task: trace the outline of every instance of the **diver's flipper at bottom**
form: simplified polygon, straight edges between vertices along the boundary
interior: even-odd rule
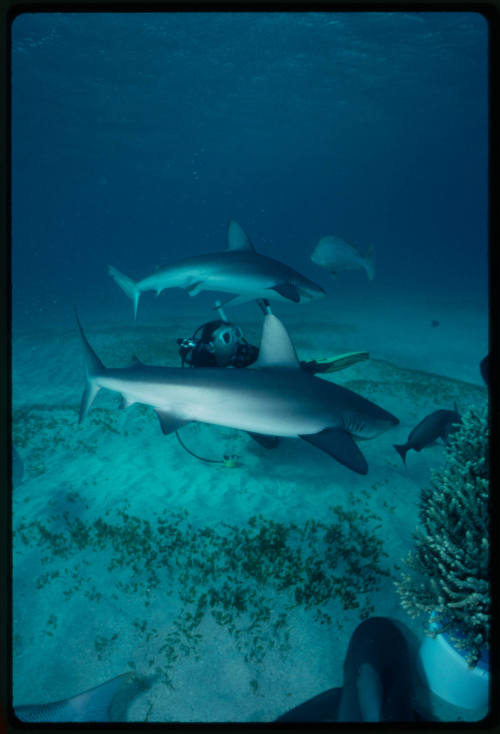
[[[301,435],[300,438],[312,444],[331,456],[350,469],[361,474],[367,474],[368,470],[368,465],[365,458],[352,437],[346,432],[340,429],[329,428],[314,434]]]

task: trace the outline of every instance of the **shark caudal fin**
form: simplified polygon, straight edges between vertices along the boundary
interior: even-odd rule
[[[84,419],[92,403],[100,388],[96,383],[96,378],[105,371],[105,367],[101,361],[97,356],[90,345],[84,333],[77,313],[75,308],[75,316],[81,339],[84,350],[87,383],[82,396],[79,415],[79,424]]]
[[[137,311],[140,294],[140,291],[134,281],[118,271],[117,269],[112,266],[108,266],[108,273],[122,289],[133,301],[134,313],[134,320],[137,316]]]

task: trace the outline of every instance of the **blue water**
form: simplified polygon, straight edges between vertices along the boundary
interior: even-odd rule
[[[184,598],[155,553],[166,518],[181,529],[174,556],[181,571],[189,553],[226,562],[223,522],[232,522],[235,537],[253,527],[247,518],[260,515],[259,523],[283,523],[287,533],[302,535],[304,523],[325,523],[332,503],[338,514],[356,508],[361,541],[379,518],[391,565],[409,552],[418,515],[419,492],[443,457],[442,445],[410,452],[406,467],[392,449],[432,410],[481,404],[488,398],[478,367],[488,348],[488,27],[484,16],[471,12],[187,13],[22,13],[12,23],[12,238],[13,434],[18,450],[13,524],[30,529],[16,536],[14,617],[15,679],[17,703],[57,700],[109,679],[133,667],[151,673],[157,665],[167,677],[136,710],[139,720],[272,720],[288,708],[342,681],[342,656],[362,612],[405,617],[390,578],[381,572],[378,587],[349,574],[363,605],[341,608],[335,594],[325,602],[326,616],[312,619],[313,611],[278,593],[271,563],[268,588],[254,569],[240,582],[266,622],[261,634],[287,635],[280,659],[277,644],[264,663],[243,661],[222,622],[207,612],[199,624],[204,669],[191,650],[165,662],[176,650],[175,628],[195,606]],[[371,471],[367,477],[356,474],[295,438],[284,439],[274,453],[252,443],[245,433],[194,422],[183,435],[188,445],[206,455],[239,454],[237,470],[199,463],[159,430],[153,411],[138,406],[118,413],[115,396],[103,390],[80,427],[77,413],[84,377],[72,308],[76,306],[93,347],[107,366],[124,366],[133,352],[150,364],[172,364],[178,359],[175,336],[185,336],[213,316],[214,293],[191,297],[179,290],[143,294],[135,327],[130,303],[106,272],[109,263],[136,280],[182,257],[224,250],[228,219],[239,221],[259,252],[285,262],[324,287],[328,297],[311,305],[278,304],[273,308],[292,332],[301,359],[365,350],[373,357],[333,376],[398,416],[401,422],[390,434],[362,443]],[[335,282],[309,259],[319,238],[332,233],[375,253],[375,280],[369,281],[363,271],[341,272]],[[37,535],[37,520],[56,534],[64,529],[63,512],[78,521],[68,557],[60,554],[56,535]],[[257,342],[263,318],[253,303],[230,312]],[[137,537],[149,552],[105,568],[117,536],[135,553]],[[200,595],[204,586],[191,569],[186,577]],[[99,540],[92,522],[111,522]],[[414,634],[422,634],[422,623],[408,622]],[[183,510],[194,524],[185,529]]]
[[[242,13],[21,14],[12,26],[13,303],[15,324],[50,318],[72,319],[68,303],[111,308],[124,298],[106,274],[108,261],[136,279],[181,253],[189,255],[223,248],[227,220],[234,217],[246,229],[257,248],[289,263],[327,287],[330,279],[308,260],[320,235],[336,234],[366,250],[373,243],[378,263],[374,289],[398,298],[430,292],[485,299],[487,279],[487,21],[477,13]],[[364,280],[346,275],[338,288],[365,288]]]

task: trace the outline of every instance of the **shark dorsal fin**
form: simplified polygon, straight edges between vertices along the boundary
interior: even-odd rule
[[[257,360],[253,366],[257,368],[275,367],[294,368],[300,368],[300,364],[295,349],[283,324],[277,317],[272,314],[267,314],[264,319],[259,355]]]
[[[227,237],[227,251],[244,251],[255,252],[255,249],[247,235],[240,225],[234,220],[230,220],[228,224]]]

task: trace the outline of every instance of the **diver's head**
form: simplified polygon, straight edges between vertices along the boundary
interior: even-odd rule
[[[243,332],[238,326],[223,323],[213,331],[210,340],[206,346],[209,351],[213,353],[219,367],[224,367],[228,365],[237,353],[238,347],[244,340]]]

